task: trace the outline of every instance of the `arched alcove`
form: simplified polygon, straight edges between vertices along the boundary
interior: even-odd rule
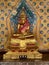
[[[18,18],[20,18],[20,15],[22,11],[23,10],[26,15],[26,17],[30,25],[30,30],[33,34],[33,26],[34,28],[33,24],[36,24],[37,18],[37,17],[34,11],[30,9],[32,8],[29,8],[29,5],[25,2],[27,1],[23,0],[19,3],[21,4],[17,7],[16,11],[17,13],[11,17],[10,18],[11,23],[14,23],[14,25],[18,25],[19,21],[18,23]],[[15,32],[17,30],[16,27],[17,26],[14,26]]]

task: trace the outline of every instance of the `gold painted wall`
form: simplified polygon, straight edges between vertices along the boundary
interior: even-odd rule
[[[21,0],[0,0],[0,49],[5,48],[6,48],[6,44],[7,46],[9,42],[6,41],[8,41],[8,37],[9,39],[11,34],[11,29],[13,32],[13,29],[10,25],[9,23],[11,22],[7,21],[7,17],[10,16],[8,15],[13,13],[14,15],[14,11],[15,12],[18,5],[20,1]],[[40,20],[41,20],[41,23],[39,29],[40,29],[39,32],[38,32],[40,37],[39,38],[40,43],[43,43],[44,45],[44,47],[47,48],[49,44],[49,0],[26,0],[29,6],[33,9],[33,7],[36,11],[37,12],[38,12]],[[7,26],[8,23],[8,28]],[[45,47],[46,46],[47,44],[47,47]]]

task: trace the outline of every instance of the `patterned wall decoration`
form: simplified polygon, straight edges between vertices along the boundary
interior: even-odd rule
[[[48,48],[49,49],[49,0],[26,0],[26,2],[27,2],[31,10],[32,9],[35,13],[38,13],[39,16],[39,18],[41,22],[40,22],[39,27],[38,27],[39,26],[34,23],[35,25],[34,26],[35,30],[37,26],[37,28],[40,28],[38,30],[34,31],[35,34],[34,35],[35,35],[35,37],[36,37],[37,41],[39,41],[39,43],[41,46],[40,48],[45,49],[46,48],[47,49]],[[0,49],[6,48],[6,46],[9,42],[7,42],[9,37],[10,38],[11,33],[14,33],[14,32],[11,32],[11,30],[14,31],[14,24],[13,23],[11,23],[8,21],[8,17],[10,17],[10,16],[13,17],[13,15],[15,15],[17,13],[17,9],[19,7],[20,4],[19,4],[21,0],[0,0]],[[38,39],[38,35],[39,35],[39,39]],[[12,26],[11,25],[12,24]],[[7,26],[7,25],[9,25]],[[40,30],[38,31],[38,30]],[[37,18],[38,19],[38,18]],[[38,23],[37,23],[38,24]],[[43,45],[43,46],[42,46]]]

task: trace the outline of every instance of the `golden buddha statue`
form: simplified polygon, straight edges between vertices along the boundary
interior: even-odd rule
[[[13,34],[13,36],[16,36],[18,38],[22,38],[31,37],[32,36],[33,38],[33,34],[30,34],[29,31],[30,27],[29,20],[28,21],[27,16],[25,12],[24,8],[23,8],[21,13],[18,19],[18,29],[16,34]]]
[[[28,30],[29,33],[29,22],[28,22],[26,14],[24,10],[23,9],[20,15],[19,19],[18,23],[19,21],[18,28],[19,33],[26,34]]]

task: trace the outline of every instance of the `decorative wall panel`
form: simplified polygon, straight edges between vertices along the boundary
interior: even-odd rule
[[[0,0],[0,49],[2,49],[6,48],[7,44],[8,46],[9,40],[12,34],[16,32],[17,28],[15,25],[16,24],[17,24],[16,20],[17,22],[17,18],[14,17],[19,17],[19,13],[21,12],[22,7],[24,7],[29,21],[32,21],[29,23],[33,25],[30,26],[30,31],[33,32],[34,35],[36,40],[37,40],[37,41],[39,45],[39,49],[42,49],[40,50],[45,49],[43,50],[47,49],[45,50],[49,49],[49,0],[25,0],[27,1],[23,0],[22,1],[20,0]]]

